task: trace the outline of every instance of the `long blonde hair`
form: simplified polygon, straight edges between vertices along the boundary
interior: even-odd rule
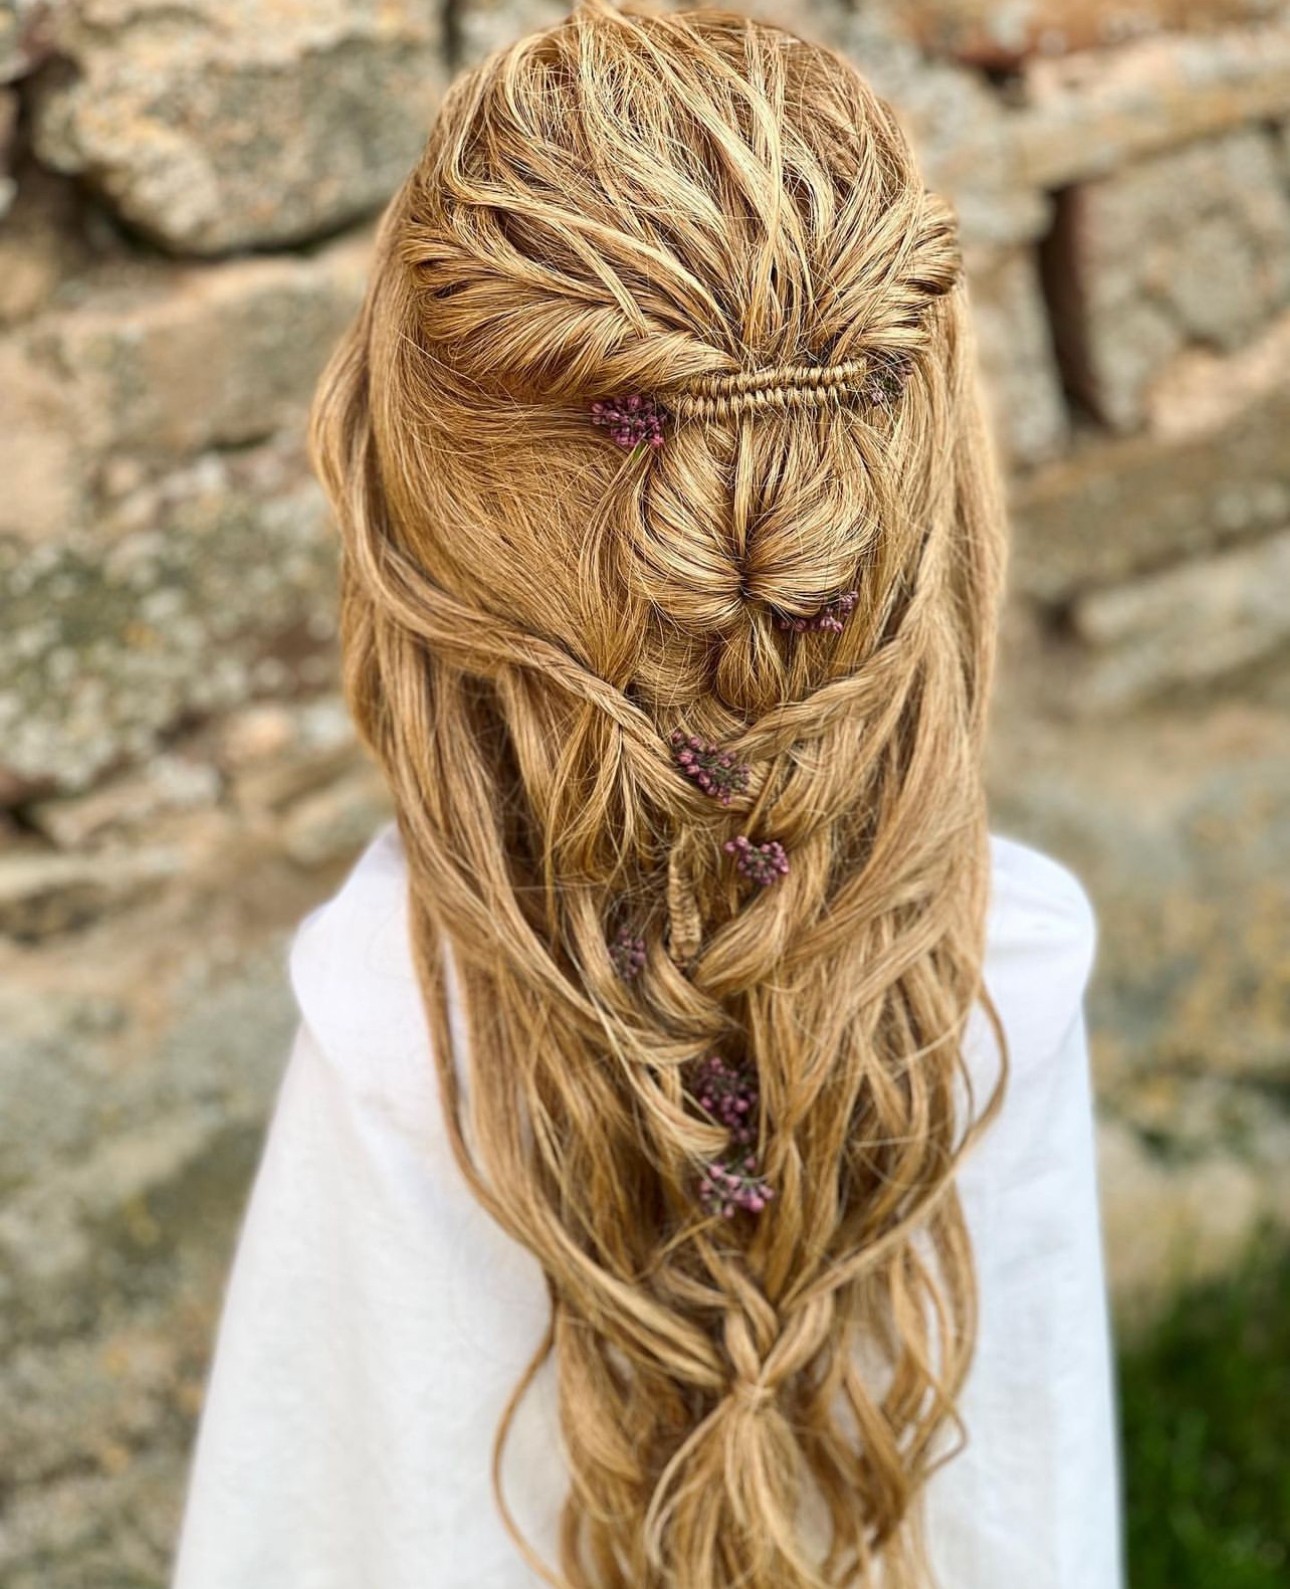
[[[917,1500],[946,1450],[974,1334],[974,1267],[952,1172],[983,1115],[968,1087],[962,1033],[981,989],[989,851],[979,763],[1003,562],[1000,494],[981,418],[953,216],[923,185],[891,113],[840,55],[722,10],[668,15],[589,0],[568,19],[496,53],[451,85],[421,161],[385,213],[365,306],[325,374],[314,409],[313,452],[343,528],[343,647],[347,694],[360,731],[387,771],[408,861],[414,942],[452,1150],[476,1197],[546,1272],[551,1324],[496,1433],[492,1486],[506,1524],[541,1577],[577,1589],[767,1589],[926,1582]],[[522,1538],[499,1485],[501,1454],[517,1401],[553,1351],[570,1488],[562,1518],[558,1574]],[[695,1072],[711,1055],[748,1078],[762,1199],[725,1216],[698,1189],[733,1138],[696,1099]],[[621,448],[589,411],[643,393],[662,417],[662,446]],[[740,837],[788,858],[766,887],[751,884],[725,846]],[[453,1056],[444,947],[459,981],[469,1052]],[[698,739],[715,784],[678,760],[674,733]]]

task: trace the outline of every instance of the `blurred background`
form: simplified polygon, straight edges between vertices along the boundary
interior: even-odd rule
[[[302,457],[302,414],[319,367],[361,295],[372,219],[416,156],[445,80],[486,51],[566,10],[542,0],[0,0],[0,1547],[4,1589],[156,1589],[164,1582],[226,1265],[294,1019],[283,961],[291,926],[335,885],[388,811],[378,780],[357,752],[337,693],[333,535]],[[1014,502],[1013,588],[992,756],[995,828],[1047,848],[1078,871],[1096,900],[1102,935],[1091,1001],[1107,1244],[1120,1339],[1134,1589],[1262,1589],[1289,1582],[1290,1468],[1280,1450],[1290,1405],[1290,293],[1290,5],[1249,0],[770,1],[750,8],[848,52],[900,110],[934,185],[956,200],[966,241],[984,367]]]

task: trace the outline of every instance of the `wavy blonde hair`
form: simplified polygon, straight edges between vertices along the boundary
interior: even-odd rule
[[[926,1582],[917,1500],[950,1445],[974,1331],[973,1267],[953,1171],[980,1120],[961,1053],[966,1017],[980,1000],[989,850],[979,763],[1003,562],[1000,494],[980,415],[954,219],[924,188],[891,113],[840,55],[730,12],[657,13],[590,0],[570,17],[495,54],[452,84],[419,164],[385,213],[365,305],[323,379],[314,411],[313,452],[343,528],[343,643],[347,693],[360,730],[388,773],[408,861],[414,942],[452,1149],[476,1196],[547,1274],[551,1323],[496,1432],[492,1486],[506,1524],[535,1572],[574,1589],[772,1589]],[[525,1541],[504,1501],[500,1460],[518,1399],[553,1352],[570,1489],[562,1517],[558,1574]],[[705,1213],[694,1180],[725,1135],[693,1100],[692,1065],[711,1053],[757,1070],[759,1163],[775,1195],[761,1215]],[[589,421],[589,404],[629,391],[654,395],[665,413],[665,445],[624,452]],[[681,774],[668,738],[678,728],[725,746],[750,772],[725,806]],[[735,834],[785,845],[789,874],[754,892],[722,849]],[[788,628],[852,588],[859,600],[840,633]],[[444,945],[459,981],[469,1052],[453,1056]],[[639,976],[619,976],[608,946],[623,927],[645,940]],[[874,400],[874,372],[907,370],[903,396]]]

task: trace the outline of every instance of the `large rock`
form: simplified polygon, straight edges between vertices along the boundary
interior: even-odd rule
[[[1112,441],[1092,440],[1020,483],[1014,491],[1014,580],[1023,591],[1046,601],[1064,601],[1078,590],[1113,583],[1139,571],[1154,569],[1201,554],[1228,541],[1282,528],[1290,518],[1290,391],[1284,387],[1261,395],[1210,433],[1163,440],[1146,435]]]
[[[365,234],[308,256],[242,260],[213,265],[173,267],[144,273],[130,286],[98,293],[82,308],[52,319],[31,340],[32,350],[61,375],[69,402],[75,406],[79,445],[105,455],[122,450],[165,457],[260,440],[299,421],[322,364],[361,299],[369,255]]]
[[[62,384],[17,340],[0,340],[0,513],[0,536],[40,543],[62,533],[81,519],[85,498],[84,462],[77,443],[75,418]]]
[[[947,53],[974,65],[996,70],[1010,70],[1034,56],[1051,57],[1124,41],[1134,36],[1185,27],[1203,31],[1251,20],[1260,20],[1283,9],[1276,0],[1136,0],[1020,0],[1004,6],[996,0],[910,0],[896,12],[905,27],[930,50]]]
[[[200,254],[297,241],[326,232],[380,206],[406,173],[424,142],[441,80],[439,7],[424,0],[105,0],[86,0],[59,16],[60,69],[41,73],[34,90],[34,143],[40,159],[93,185],[126,222],[171,250]]]
[[[42,544],[93,528],[115,528],[100,518],[94,488],[105,482],[108,497],[117,495],[136,458],[155,470],[208,448],[242,447],[284,431],[299,432],[320,369],[361,298],[370,249],[365,230],[309,255],[192,265],[132,261],[99,267],[58,292],[52,311],[28,320],[0,345],[0,534]],[[16,317],[46,306],[58,287],[59,263],[50,250],[50,236],[34,223],[0,239],[0,303],[2,318],[7,294]]]
[[[1233,351],[1245,343],[1290,300],[1290,198],[1274,139],[1269,132],[1253,127],[1146,161],[1066,193],[1049,248],[1050,276],[1057,287],[1055,330],[1067,381],[1099,419],[1119,430],[1132,430],[1144,422],[1149,386],[1181,351],[1194,343]]]
[[[280,991],[259,990],[255,1002],[220,1009],[209,997],[197,999],[197,1029],[167,1028],[168,1069],[157,1070],[146,1103],[137,1086],[125,1085],[150,1124],[127,1131],[110,1124],[107,1150],[88,1146],[77,1172],[45,1159],[39,1194],[12,1194],[0,1232],[0,1290],[21,1286],[21,1301],[5,1307],[6,1343],[0,1381],[0,1456],[11,1481],[0,1548],[0,1579],[7,1585],[164,1584],[174,1541],[206,1359],[214,1332],[230,1248],[259,1145],[260,1121],[281,1068],[291,1016]],[[230,1098],[227,1115],[188,1098],[186,1113],[166,1109],[164,1100],[190,1091],[204,1061],[215,1086],[227,1054],[237,1049],[258,1072],[256,1108]]]
[[[1034,250],[1015,247],[1000,253],[992,250],[970,263],[969,269],[981,367],[1004,452],[1015,464],[1035,464],[1060,452],[1069,434],[1069,421],[1055,359]]]
[[[1252,664],[1290,644],[1290,530],[1245,547],[1082,597],[1072,606],[1071,627],[1093,654],[1066,679],[1070,694],[1080,711],[1091,713],[1118,709],[1178,686],[1204,684]]]
[[[225,457],[212,454],[125,499],[98,532],[111,546],[84,537],[31,550],[0,542],[0,590],[5,591],[0,639],[0,765],[14,777],[65,789],[82,788],[109,766],[145,756],[172,724],[183,717],[229,707],[256,693],[290,689],[307,662],[334,633],[334,544],[320,489],[303,479],[298,459],[264,448]]]
[[[1090,1005],[1102,1095],[1112,1098],[1123,1086],[1170,1071],[1242,1078],[1282,1087],[1290,1080],[1290,962],[1284,950],[1290,911],[1290,705],[1269,708],[1222,701],[1203,710],[1186,701],[1112,721],[1069,722],[1012,712],[997,723],[992,746],[991,787],[997,827],[1043,847],[1071,865],[1086,883],[1099,918],[1100,938]]]
[[[182,873],[182,858],[176,853],[162,849],[136,848],[92,856],[52,854],[37,850],[15,850],[0,856],[0,933],[23,942],[79,927],[149,890],[176,881]]]
[[[1023,76],[1024,105],[1012,122],[1018,179],[1049,190],[1112,172],[1133,161],[1253,123],[1278,121],[1290,112],[1290,26],[1262,26],[1202,37],[1173,35],[1140,40],[1120,47],[1028,62]]]
[[[84,231],[80,228],[76,195],[67,181],[27,163],[14,204],[0,226],[0,327],[12,326],[31,317],[48,307],[64,284],[84,271],[88,251]]]
[[[1179,358],[1151,388],[1148,406],[1148,427],[1153,434],[1167,441],[1206,441],[1211,435],[1238,420],[1256,406],[1277,402],[1286,385],[1286,372],[1290,367],[1290,312],[1283,312],[1255,341],[1230,356],[1209,348],[1196,348]]]
[[[64,0],[0,0],[0,82],[12,81],[28,73],[45,57],[51,42],[51,14]]]
[[[105,837],[124,833],[134,839],[147,836],[147,829],[169,813],[212,806],[222,793],[217,767],[207,759],[164,753],[153,756],[144,767],[133,769],[82,794],[58,797],[29,805],[23,812],[25,824],[65,850],[82,850],[99,843]]]
[[[284,957],[288,932],[333,887],[353,852],[318,873],[282,861],[274,836],[248,824],[233,841],[187,857],[182,884],[134,905],[128,918],[87,922],[75,936],[31,949],[0,940],[0,1149],[5,1195],[0,1218],[0,1468],[6,1473],[5,1526],[0,1532],[0,1582],[18,1589],[74,1589],[89,1584],[163,1585],[175,1535],[193,1429],[235,1231],[295,1021]],[[247,723],[239,737],[238,758],[252,755],[264,737]]]
[[[555,24],[569,14],[570,7],[561,0],[461,0],[451,8],[452,24],[450,38],[454,66],[467,67],[525,34]]]
[[[876,89],[892,105],[915,148],[927,183],[953,201],[964,240],[975,249],[1001,250],[1038,240],[1049,228],[1051,205],[1047,195],[1020,171],[1017,119],[980,75],[946,61],[929,61],[916,47],[896,35],[891,19],[865,5],[847,11],[836,41]]]

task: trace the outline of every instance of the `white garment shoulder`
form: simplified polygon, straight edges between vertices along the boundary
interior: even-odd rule
[[[397,828],[391,822],[368,846],[337,893],[307,916],[298,929],[289,954],[290,979],[302,1019],[322,1055],[363,1104],[375,1107],[401,1134],[442,1135],[443,1129],[425,1014],[412,957],[407,891],[407,869]]]
[[[1011,1073],[1014,1081],[1031,1065],[1044,1063],[1061,1045],[1071,1025],[1079,1017],[1096,953],[1097,931],[1095,914],[1088,895],[1073,873],[1048,855],[1016,841],[996,836],[991,839],[992,885],[984,975],[987,988],[1004,1023],[1009,1041]]]

